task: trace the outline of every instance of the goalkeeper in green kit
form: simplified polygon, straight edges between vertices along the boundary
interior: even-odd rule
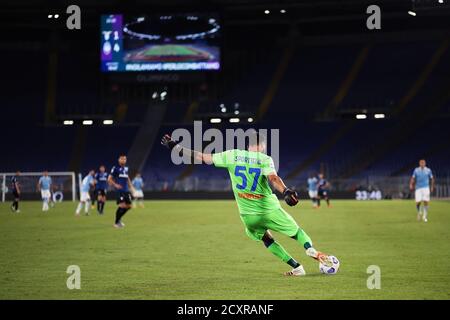
[[[291,216],[281,208],[278,199],[271,189],[269,183],[278,191],[283,194],[284,199],[289,206],[294,206],[299,202],[297,192],[286,187],[282,180],[277,174],[272,157],[263,153],[266,149],[266,142],[264,137],[255,132],[251,136],[247,150],[229,150],[221,153],[207,154],[185,148],[180,145],[167,134],[162,138],[161,144],[178,153],[209,165],[213,164],[217,167],[227,169],[231,179],[233,192],[239,209],[241,219],[245,226],[247,235],[253,240],[262,241],[269,251],[293,268],[291,271],[284,273],[288,276],[301,276],[306,274],[302,265],[293,258],[271,235],[270,230],[282,233],[297,241],[306,251],[307,255],[325,264],[330,263],[327,255],[313,249],[311,238],[302,230]]]

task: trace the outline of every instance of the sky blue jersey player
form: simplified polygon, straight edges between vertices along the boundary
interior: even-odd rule
[[[91,170],[83,179],[81,183],[80,190],[80,201],[77,207],[76,212],[76,216],[79,216],[81,210],[84,205],[85,210],[85,214],[88,215],[89,214],[90,202],[91,202],[90,193],[89,193],[91,188],[94,184],[94,179],[95,171]]]
[[[51,194],[52,178],[48,175],[48,171],[44,171],[38,182],[38,187],[37,185],[38,191],[42,192],[41,193],[41,197],[43,202],[42,212],[43,210],[45,212],[49,210],[49,204],[51,196]]]
[[[307,179],[308,191],[309,196],[312,201],[314,209],[315,208],[317,208],[318,198],[318,179],[313,175],[309,175],[311,176]]]
[[[113,167],[110,174],[108,178],[108,183],[116,189],[117,195],[117,201],[118,207],[116,213],[116,217],[114,227],[118,228],[122,228],[126,225],[120,220],[131,207],[132,203],[132,198],[130,190],[134,190],[129,177],[129,170],[126,165],[127,161],[127,157],[124,155],[120,155],[118,161],[118,165]]]
[[[144,206],[143,200],[144,198],[143,189],[144,183],[142,177],[140,173],[137,173],[132,181],[132,184],[135,190],[133,196],[135,200],[133,203],[133,207],[136,207],[137,203],[142,209]]]
[[[428,204],[430,200],[430,194],[434,191],[435,181],[434,177],[430,168],[426,167],[426,162],[423,158],[419,162],[419,167],[415,168],[412,174],[410,181],[410,189],[411,191],[415,190],[415,197],[417,213],[417,220],[420,221],[421,217],[424,222],[427,222],[428,210]],[[420,206],[423,201],[423,207]],[[430,180],[431,182],[431,188],[430,185]]]
[[[95,194],[97,198],[97,210],[99,214],[103,214],[104,210],[104,206],[106,201],[106,196],[108,185],[108,179],[109,175],[106,171],[105,165],[104,167],[102,164],[99,168],[99,172],[96,173],[95,178]]]

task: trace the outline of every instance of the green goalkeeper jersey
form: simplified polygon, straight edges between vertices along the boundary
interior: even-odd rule
[[[216,167],[226,168],[228,170],[231,180],[233,192],[241,215],[257,215],[270,213],[281,208],[279,201],[270,188],[267,176],[276,172],[273,160],[270,156],[260,152],[254,152],[234,149],[219,153],[213,154],[213,162]]]

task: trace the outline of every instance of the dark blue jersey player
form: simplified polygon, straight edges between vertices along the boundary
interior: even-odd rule
[[[132,198],[130,190],[134,190],[130,180],[128,172],[128,167],[126,166],[127,158],[125,155],[120,155],[118,162],[119,166],[114,166],[112,169],[108,179],[108,183],[116,189],[117,195],[117,200],[118,208],[116,212],[116,218],[115,222],[114,227],[121,228],[125,226],[121,220],[127,211],[131,208],[132,202]]]
[[[95,195],[97,199],[97,210],[99,214],[103,214],[104,210],[104,206],[106,201],[106,194],[108,186],[108,176],[109,176],[104,165],[99,166],[99,172],[97,172],[94,178],[95,180]]]
[[[327,206],[330,207],[330,203],[328,191],[329,185],[328,181],[325,179],[323,174],[321,172],[318,176],[318,184],[317,182],[318,188],[318,207],[320,207],[320,201],[321,199],[325,199],[327,203]]]
[[[14,212],[18,213],[20,212],[19,208],[20,192],[20,186],[18,181],[20,174],[20,173],[18,170],[15,175],[11,178],[11,188],[14,199],[13,202],[11,206],[11,210]]]

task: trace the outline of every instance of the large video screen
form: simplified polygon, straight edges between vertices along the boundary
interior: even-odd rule
[[[101,15],[101,70],[105,72],[153,72],[199,70],[220,70],[220,37],[221,27],[217,15],[202,13],[200,14],[137,15],[115,14]]]

